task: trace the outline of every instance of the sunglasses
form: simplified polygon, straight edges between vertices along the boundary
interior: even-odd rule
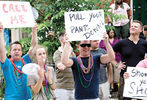
[[[90,47],[91,47],[91,44],[80,44],[81,47],[87,47],[85,46]]]

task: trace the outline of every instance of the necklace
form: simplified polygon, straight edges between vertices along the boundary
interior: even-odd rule
[[[85,74],[88,74],[90,72],[91,66],[92,65],[93,67],[93,59],[91,59],[92,54],[91,56],[90,54],[88,61],[88,68],[87,68],[84,66],[80,56],[78,56],[78,62],[80,67]]]
[[[23,93],[22,92],[21,88],[19,88],[17,87],[23,85],[24,81],[24,77],[23,79],[24,75],[23,72],[18,69],[17,68],[12,59],[10,59],[11,62],[14,68],[14,75],[16,76],[13,77],[16,84],[16,88],[19,93]],[[23,58],[21,58],[22,62],[21,64],[21,68],[22,70],[22,66],[26,65],[25,64]]]
[[[23,72],[18,69],[17,68],[12,59],[12,57],[10,60],[14,68],[14,70],[21,74],[23,74]],[[25,65],[23,58],[21,58],[23,66]],[[21,68],[22,70],[22,66],[21,64]],[[16,73],[16,72],[15,71],[15,73]]]
[[[93,57],[91,57],[92,64],[89,64],[92,66],[90,67],[91,69],[90,73],[91,71],[90,75],[90,79],[88,80],[86,79],[83,73],[83,71],[81,67],[78,65],[80,65],[79,60],[77,64],[78,72],[80,74],[78,74],[80,81],[81,85],[85,88],[88,88],[90,86],[92,78],[93,78],[94,70],[93,61]],[[82,72],[82,76],[86,82],[89,82],[87,83],[89,84],[85,85],[82,80],[80,72],[81,74]],[[81,73],[80,71],[81,68]]]
[[[48,93],[52,93],[50,91],[50,87],[47,81],[47,79],[45,73],[44,74],[44,79],[42,84],[44,89],[45,94],[47,98],[47,100],[50,100],[50,94]],[[47,71],[47,68],[45,63],[44,68],[44,70]]]

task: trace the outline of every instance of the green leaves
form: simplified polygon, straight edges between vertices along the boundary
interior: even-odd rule
[[[104,9],[105,13],[105,16],[110,15],[113,19],[114,15],[112,13],[108,12],[109,8],[109,5],[112,0],[27,0],[25,1],[29,1],[34,8],[36,8],[39,14],[39,18],[36,20],[39,24],[38,31],[39,43],[45,45],[43,46],[47,46],[48,50],[48,54],[53,54],[56,49],[57,49],[60,44],[59,45],[58,37],[60,33],[65,31],[64,18],[64,12],[72,11],[76,11],[91,10]],[[48,33],[52,32],[55,35],[51,35]],[[23,46],[27,46],[29,44],[27,44]],[[115,18],[118,19],[118,17]]]

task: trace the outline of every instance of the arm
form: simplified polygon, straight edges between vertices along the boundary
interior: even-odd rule
[[[107,54],[105,54],[100,57],[101,63],[106,64],[113,60],[115,60],[115,54],[113,50],[113,49],[109,43],[108,38],[108,36],[105,32],[104,37],[104,43],[106,47]]]
[[[6,58],[6,52],[4,38],[4,29],[2,23],[0,23],[0,62],[3,63],[5,62]]]
[[[132,9],[127,10],[129,21],[131,21],[132,17],[131,10]]]
[[[32,59],[33,55],[32,51],[35,46],[36,46],[38,42],[37,39],[37,30],[38,26],[36,22],[35,25],[32,29],[32,33],[30,34],[32,34],[31,45],[31,46],[28,52],[29,57]]]
[[[65,42],[65,45],[61,56],[61,60],[62,64],[63,64],[67,67],[71,67],[73,64],[73,60],[72,60],[69,58],[72,51],[72,48],[69,42]]]
[[[118,69],[120,70],[124,70],[126,66],[125,63],[126,62],[119,62],[119,64],[116,60],[112,60],[114,61],[111,61],[112,65]]]
[[[53,68],[51,72],[51,70],[48,66],[47,68],[47,72],[45,73],[47,80],[49,83],[51,89],[54,90],[56,89],[56,82],[53,81],[50,76],[50,72],[52,75],[54,72]]]
[[[61,54],[63,53],[56,51],[55,52],[53,56],[53,59],[56,67],[60,70],[63,70],[67,67],[65,66],[61,63]]]
[[[60,62],[60,63],[57,64],[57,68],[61,70],[63,70],[67,67],[65,65]]]
[[[129,73],[125,72],[123,75],[124,79],[130,78],[129,77]]]
[[[111,63],[108,63],[107,65],[107,69],[108,81],[110,84],[111,80],[112,71],[112,67]]]
[[[35,94],[38,94],[42,86],[42,84],[44,76],[44,69],[41,69],[38,71],[39,79],[35,85],[31,85],[31,88]]]

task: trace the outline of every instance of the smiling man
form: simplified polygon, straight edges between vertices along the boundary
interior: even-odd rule
[[[84,40],[79,42],[77,46],[77,47],[79,51],[79,57],[69,58],[69,54],[71,53],[72,49],[70,43],[66,41],[65,44],[62,54],[61,59],[62,62],[65,66],[73,68],[72,69],[74,78],[75,86],[75,99],[78,100],[99,100],[98,91],[99,74],[100,64],[101,63],[105,64],[115,59],[115,55],[111,46],[108,41],[108,37],[106,33],[104,36],[104,42],[107,49],[107,54],[97,55],[94,56],[90,54],[91,47],[90,40]]]
[[[4,38],[4,29],[2,24],[0,22],[0,65],[2,69],[4,75],[5,81],[5,95],[4,99],[7,100],[26,100],[31,99],[31,92],[29,87],[27,87],[27,75],[22,72],[22,67],[26,64],[32,62],[32,60],[31,59],[33,54],[32,51],[34,47],[37,43],[37,29],[38,25],[36,23],[35,25],[32,29],[32,35],[31,46],[27,54],[22,57],[22,46],[18,41],[14,42],[10,45],[10,51],[11,59],[8,59],[6,55],[6,52]]]
[[[124,72],[126,72],[127,68],[127,66],[130,66],[135,67],[138,63],[140,61],[144,59],[145,55],[146,52],[147,54],[147,41],[144,40],[139,38],[140,32],[142,32],[143,27],[141,22],[137,20],[134,20],[132,24],[131,23],[130,32],[130,36],[128,38],[121,40],[114,45],[113,47],[114,51],[120,53],[122,61],[122,63],[118,63],[118,64],[115,62],[113,62],[113,65],[119,68],[120,70],[121,68],[120,79],[120,84],[118,94],[119,94],[118,97],[119,95],[119,100],[131,100],[131,98],[127,98],[123,97],[124,80],[123,77]]]

